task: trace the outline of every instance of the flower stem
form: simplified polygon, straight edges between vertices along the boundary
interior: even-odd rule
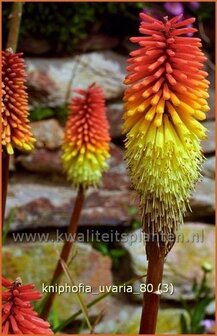
[[[10,23],[8,39],[6,48],[11,50],[12,52],[16,52],[19,33],[20,25],[22,14],[23,3],[19,2],[14,2],[12,6],[12,9],[9,17],[10,19]],[[4,224],[5,209],[7,194],[8,181],[9,169],[9,154],[5,151],[3,151],[2,156],[2,228]]]
[[[82,209],[84,202],[85,195],[84,194],[84,190],[82,186],[80,186],[78,190],[77,196],[75,202],[74,209],[71,218],[69,226],[67,231],[67,235],[70,237],[74,237],[75,233],[76,234],[79,221]],[[61,260],[62,260],[67,264],[72,247],[73,243],[73,239],[69,239],[64,242],[64,244],[58,262],[51,281],[51,285],[58,284],[59,284],[61,277],[64,272],[63,268],[62,267]],[[48,295],[47,299],[42,309],[41,316],[46,320],[48,316],[55,296],[55,292],[53,292],[49,294]]]
[[[12,10],[9,17],[10,21],[9,35],[8,38],[7,45],[7,49],[10,48],[11,48],[13,52],[16,52],[19,34],[20,25],[22,14],[23,3],[21,2],[14,2],[12,6]]]
[[[148,267],[146,283],[147,287],[150,284],[151,291],[149,293],[147,290],[144,292],[144,296],[142,313],[139,334],[155,334],[157,319],[158,312],[160,299],[159,286],[162,282],[163,271],[165,256],[165,248],[164,244],[160,244],[156,241],[152,241],[147,244],[148,262]]]
[[[7,192],[8,184],[9,166],[9,155],[5,152],[3,152],[2,155],[2,228],[4,224],[5,210],[6,204]]]

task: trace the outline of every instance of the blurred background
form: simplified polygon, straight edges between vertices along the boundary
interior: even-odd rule
[[[17,151],[10,161],[10,179],[6,213],[7,223],[4,234],[3,269],[6,276],[13,279],[20,275],[25,282],[35,281],[40,291],[42,282],[48,283],[57,258],[56,250],[60,244],[54,243],[57,228],[60,232],[66,232],[76,193],[68,183],[62,169],[61,149],[67,112],[67,103],[73,95],[73,88],[86,88],[90,83],[95,82],[101,85],[106,97],[107,112],[112,140],[111,147],[110,169],[104,176],[102,184],[99,189],[92,189],[88,192],[79,228],[87,237],[87,232],[116,233],[125,233],[129,239],[125,242],[115,241],[106,242],[94,240],[76,244],[77,253],[69,268],[75,282],[90,285],[96,290],[101,285],[121,284],[145,273],[147,264],[142,240],[134,238],[139,236],[140,228],[139,214],[137,209],[123,157],[123,137],[121,133],[123,108],[122,100],[124,89],[123,80],[125,76],[126,61],[130,52],[136,47],[129,42],[129,36],[138,36],[139,12],[143,11],[158,18],[169,17],[183,13],[184,18],[196,17],[197,35],[202,39],[203,49],[208,58],[205,67],[209,74],[210,85],[209,98],[210,110],[204,123],[208,130],[208,139],[203,142],[203,152],[207,159],[202,167],[203,177],[198,183],[190,201],[192,211],[187,214],[185,224],[181,230],[186,240],[175,244],[167,259],[165,270],[164,282],[174,284],[174,295],[164,294],[162,298],[158,324],[158,333],[183,333],[187,334],[214,333],[214,279],[214,231],[215,197],[214,187],[215,171],[215,115],[214,111],[215,31],[215,4],[211,2],[182,2],[86,3],[53,3],[24,3],[19,42],[18,51],[23,52],[27,66],[27,82],[29,97],[30,116],[32,130],[37,140],[35,149],[29,154],[24,154]],[[116,293],[93,305],[88,311],[96,333],[137,333],[141,310],[142,294]],[[57,297],[50,319],[54,326],[80,309],[75,296],[67,294],[63,294]],[[81,314],[68,325],[65,331],[69,333],[82,333],[87,329]],[[7,40],[11,3],[3,3],[3,49]],[[13,233],[38,233],[27,241],[15,242]],[[83,299],[86,304],[97,298],[90,294],[84,294]],[[132,283],[134,292],[139,292],[139,287],[143,280],[137,280]],[[198,233],[199,241],[190,239],[194,233]],[[49,233],[48,241],[40,235]]]

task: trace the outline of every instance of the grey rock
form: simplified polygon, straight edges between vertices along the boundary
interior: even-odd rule
[[[130,179],[127,173],[127,170],[126,163],[124,160],[124,151],[119,147],[111,143],[110,146],[110,154],[111,156],[108,161],[109,167],[108,171],[103,174],[102,185],[103,188],[105,189],[112,190],[110,189],[117,190],[125,190],[130,188],[130,183],[131,185]]]
[[[53,151],[42,148],[33,150],[31,154],[27,155],[22,155],[17,158],[17,162],[30,171],[39,173],[37,175],[26,176],[22,175],[19,177],[15,175],[10,181],[6,212],[7,216],[12,208],[17,208],[15,219],[11,225],[11,230],[33,227],[56,227],[67,226],[75,200],[76,192],[70,184],[67,184],[66,176],[63,175],[63,168],[61,158],[61,150]],[[133,193],[129,190],[130,186],[130,180],[126,172],[126,166],[123,157],[123,150],[111,143],[110,148],[111,156],[108,161],[109,166],[109,170],[103,174],[102,182],[99,189],[89,189],[87,196],[83,213],[81,219],[81,225],[112,225],[129,224],[133,217],[129,213],[129,202]],[[40,176],[39,172],[45,174]]]
[[[15,159],[14,155],[10,155],[9,162],[9,171],[13,171],[13,173],[16,169],[15,163]]]
[[[73,77],[73,88],[87,88],[92,82],[96,82],[103,88],[106,99],[112,99],[119,98],[122,94],[124,89],[123,82],[122,84],[125,74],[125,57],[110,51],[105,51],[101,52],[92,52],[69,58],[57,59],[27,58],[26,60],[27,66],[28,82],[30,101],[30,106],[47,106],[51,107],[60,106],[65,103],[68,90],[70,93],[71,98],[73,94],[72,88],[69,88],[72,77]]]
[[[48,150],[45,148],[35,148],[32,152],[26,155],[19,155],[16,161],[20,163],[24,168],[32,172],[39,173],[51,173],[59,175],[63,175],[64,171],[61,157],[62,153],[61,149],[55,150]],[[126,169],[126,165],[123,158],[123,150],[117,146],[112,143],[110,145],[110,152],[111,156],[108,161],[109,167],[108,171],[103,174],[102,183],[103,188],[111,190],[111,189],[118,190],[128,189],[130,184],[130,180],[127,174]],[[45,135],[44,141],[48,140]],[[41,143],[43,139],[39,142]]]
[[[208,106],[209,104],[210,109],[206,115],[207,120],[214,120],[215,118],[215,90],[214,88],[210,88],[209,91]]]
[[[62,146],[64,135],[64,131],[62,127],[60,125],[57,120],[53,119],[49,119],[47,120],[39,121],[31,123],[31,128],[33,135],[36,139],[36,145],[35,143],[36,148],[45,148],[51,150],[57,149]]]
[[[6,216],[7,218],[12,208],[16,208],[15,216],[10,226],[10,230],[22,230],[29,229],[56,227],[64,227],[68,226],[73,207],[75,201],[76,191],[70,185],[65,186],[49,183],[46,179],[35,182],[25,181],[23,178],[19,181],[9,183],[8,196],[6,210]],[[126,225],[131,222],[132,217],[129,213],[129,201],[133,195],[126,189],[120,190],[96,189],[88,189],[84,207],[80,221],[80,225],[90,226],[101,225],[111,226]]]
[[[107,115],[110,125],[110,133],[112,138],[116,138],[121,136],[122,135],[122,131],[123,119],[122,121],[123,113],[123,103],[121,102],[115,102],[117,103],[112,103],[108,104],[107,109]]]
[[[204,163],[203,162],[202,170],[202,174],[207,177],[213,179],[215,179],[215,156],[213,156],[211,157],[206,159]]]
[[[6,212],[7,217],[12,208],[16,208],[16,215],[11,225],[11,230],[15,230],[28,228],[49,227],[67,227],[75,199],[76,192],[66,181],[62,176],[60,180],[52,180],[51,177],[30,176],[29,178],[22,176],[19,178],[15,175],[9,184]],[[80,225],[109,225],[113,226],[122,225],[128,225],[135,219],[140,219],[139,212],[135,213],[131,213],[130,209],[133,205],[136,209],[135,193],[129,189],[130,183],[129,179],[125,171],[125,167],[122,160],[118,160],[122,154],[113,147],[113,155],[110,160],[110,172],[104,174],[102,185],[99,189],[89,189],[82,214]],[[214,219],[215,205],[215,195],[214,180],[204,177],[202,182],[198,182],[196,189],[191,198],[190,203],[192,211],[188,213],[186,219],[194,221],[204,219]]]
[[[35,148],[30,154],[23,155],[19,155],[17,159],[16,158],[16,162],[20,163],[23,167],[29,171],[37,173],[62,174],[63,174],[63,167],[61,158],[62,154],[62,153],[61,149],[51,151],[44,148],[40,148],[40,149]]]
[[[209,315],[215,315],[216,308],[216,304],[214,299],[207,307],[206,310],[206,314]]]
[[[167,256],[164,271],[163,283],[170,284],[170,291],[173,285],[173,293],[162,293],[162,300],[166,300],[179,301],[181,297],[187,300],[191,300],[195,297],[192,292],[192,286],[194,281],[201,281],[203,276],[202,267],[204,263],[209,263],[214,271],[215,260],[214,251],[214,241],[215,237],[214,232],[214,226],[200,223],[187,223],[182,226],[177,234],[177,239],[175,244]],[[144,238],[140,229],[129,234],[127,242],[122,243],[130,254],[131,258],[131,267],[128,272],[132,272],[137,275],[144,275],[147,271],[147,262],[144,245]],[[213,270],[208,276],[208,284],[214,295],[215,285],[215,275]],[[140,295],[132,296],[132,300],[138,301],[142,300],[142,292]],[[140,282],[135,283],[135,291],[138,291]]]
[[[201,218],[205,219],[209,217],[213,217],[214,219],[215,211],[215,184],[214,180],[203,176],[202,180],[197,182],[195,190],[192,195],[190,199],[190,204],[192,211],[188,212],[187,216],[188,220],[203,219]]]
[[[207,139],[203,140],[202,143],[202,148],[205,155],[208,154],[214,153],[215,151],[215,121],[207,121],[203,123],[203,126],[207,128],[208,132],[207,133]]]
[[[116,334],[133,335],[138,335],[139,328],[141,316],[141,307],[136,306],[138,305],[132,306],[126,305],[126,303],[121,303],[115,302],[111,311],[111,313],[107,318],[107,314],[100,324],[95,327],[95,332],[100,334],[105,332],[113,334],[115,330]],[[183,313],[187,318],[187,314],[184,309],[176,308],[167,308],[165,309],[160,309],[159,311],[156,332],[158,335],[167,334],[181,334],[180,317]],[[117,312],[117,306],[120,309]]]
[[[49,284],[62,247],[62,243],[47,242],[45,241],[42,243],[30,243],[26,244],[20,243],[13,244],[4,247],[2,252],[4,261],[2,265],[4,276],[14,281],[18,276],[22,278],[23,283],[34,283],[39,291],[42,292],[43,288]],[[108,286],[112,285],[111,261],[108,257],[102,256],[99,252],[95,250],[88,244],[74,243],[70,258],[73,257],[72,262],[68,265],[68,269],[74,284],[78,285],[82,284],[91,286],[91,293],[80,293],[86,305],[97,297],[93,293],[98,291],[99,286],[103,285]],[[77,295],[66,290],[61,294],[56,294],[54,303],[56,308],[59,319],[63,320],[80,310]],[[108,304],[109,298],[101,301],[88,310],[89,317],[96,317]],[[65,289],[65,285],[73,285],[64,273],[60,283]],[[43,296],[47,295],[43,292]]]

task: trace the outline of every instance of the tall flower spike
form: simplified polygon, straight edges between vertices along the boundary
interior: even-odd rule
[[[2,51],[2,122],[2,128],[1,141],[3,148],[5,148],[8,154],[13,154],[13,148],[15,147],[27,151],[32,149],[35,140],[31,134],[28,116],[29,115],[28,108],[28,97],[25,84],[26,80],[25,64],[21,53],[14,53],[9,49],[6,51]]]
[[[49,323],[45,321],[38,317],[31,304],[30,301],[37,300],[41,299],[41,294],[36,290],[34,290],[34,284],[22,285],[22,282],[20,278],[17,278],[14,283],[10,281],[3,277],[2,280],[2,286],[8,289],[2,293],[2,335],[15,334],[45,334],[43,335],[54,334],[49,327]]]
[[[165,16],[163,23],[141,12],[140,33],[145,36],[131,38],[131,42],[139,44],[139,48],[130,54],[128,70],[129,74],[125,80],[125,84],[129,85],[125,92],[124,132],[126,133],[126,156],[129,166],[132,182],[140,197],[140,202],[142,210],[142,219],[145,232],[150,234],[163,233],[164,237],[169,233],[173,233],[183,221],[183,216],[188,205],[190,195],[194,186],[200,175],[200,168],[203,157],[201,151],[200,140],[205,138],[206,128],[199,122],[207,118],[205,114],[209,109],[206,100],[209,96],[207,92],[209,83],[205,78],[208,74],[201,69],[206,58],[200,49],[201,43],[200,38],[184,37],[180,36],[197,31],[196,29],[186,27],[194,22],[194,17],[180,22],[181,15],[168,20]]]
[[[65,138],[63,148],[64,152],[63,157],[63,163],[68,175],[68,178],[75,187],[81,185],[85,188],[92,185],[97,185],[100,181],[102,174],[107,168],[106,160],[109,156],[109,142],[110,140],[108,123],[105,112],[105,101],[102,89],[97,84],[91,84],[87,90],[80,89],[76,90],[78,96],[74,97],[72,100],[69,108],[70,110],[65,130]]]

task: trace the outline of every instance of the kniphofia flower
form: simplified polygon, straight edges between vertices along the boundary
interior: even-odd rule
[[[63,157],[63,163],[69,179],[75,187],[81,185],[85,188],[92,185],[97,185],[100,181],[102,174],[107,168],[107,164],[106,160],[109,156],[109,143],[110,139],[108,130],[109,128],[105,110],[105,101],[102,89],[97,84],[91,84],[87,90],[77,89],[75,93],[79,94],[73,98],[69,107],[69,114],[65,129],[65,136],[63,148],[64,152]]]
[[[13,148],[16,147],[27,152],[33,148],[34,139],[31,133],[28,117],[29,116],[28,105],[28,97],[25,84],[26,82],[26,74],[24,61],[22,57],[22,53],[14,53],[9,49],[6,51],[2,51],[2,108],[1,117],[2,123],[1,142],[3,149],[5,148],[8,154],[13,154]]]
[[[22,282],[20,278],[18,278],[13,282],[3,277],[2,280],[2,286],[8,289],[2,293],[2,335],[15,334],[43,334],[45,335],[53,333],[49,327],[50,327],[49,323],[38,317],[31,304],[31,301],[38,300],[41,298],[41,294],[36,290],[34,290],[34,284],[22,285]]]
[[[206,113],[209,109],[207,103],[209,82],[205,79],[207,74],[202,68],[206,58],[200,49],[201,43],[199,38],[187,37],[182,35],[195,32],[194,28],[185,27],[194,22],[194,17],[181,22],[181,16],[174,17],[170,21],[166,18],[162,21],[157,20],[141,12],[140,37],[131,38],[131,42],[139,44],[139,48],[130,54],[128,70],[129,73],[124,83],[129,85],[125,92],[124,130],[126,134],[126,157],[128,162],[132,182],[140,197],[142,212],[142,219],[145,231],[150,234],[159,233],[173,233],[183,221],[183,217],[188,206],[190,196],[193,188],[200,175],[200,168],[203,157],[201,150],[200,140],[205,138],[206,128],[199,122],[206,118]]]

